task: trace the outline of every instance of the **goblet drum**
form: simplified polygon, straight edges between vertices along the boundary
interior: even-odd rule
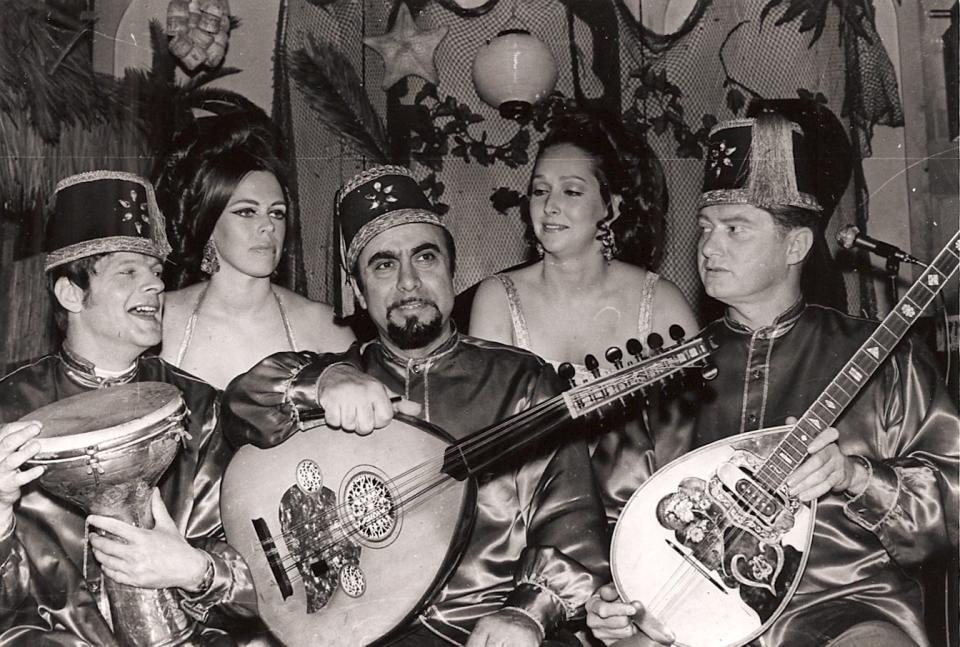
[[[173,461],[185,431],[181,425],[186,409],[178,388],[165,383],[143,382],[92,391],[60,400],[24,416],[23,420],[35,420],[44,424],[38,440],[42,449],[27,465],[42,465],[45,469],[39,480],[40,486],[53,495],[77,505],[88,513],[112,517],[142,528],[152,528],[154,524],[150,501],[152,490]],[[123,585],[104,575],[104,586],[109,602],[113,630],[121,644],[136,647],[155,647],[192,644],[194,626],[181,609],[176,591],[171,589],[149,589]]]

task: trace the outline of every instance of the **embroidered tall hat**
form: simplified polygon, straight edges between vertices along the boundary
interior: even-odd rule
[[[713,128],[709,137],[700,207],[722,204],[750,204],[757,207],[790,206],[821,212],[828,218],[847,186],[852,168],[852,150],[844,128],[834,114],[824,106],[808,100],[798,99],[755,100],[748,111],[749,118],[724,122]]]
[[[335,235],[338,241],[337,278],[340,288],[335,306],[339,317],[348,316],[354,313],[354,295],[347,279],[356,271],[356,265],[363,248],[377,235],[393,227],[405,224],[422,223],[445,227],[432,205],[409,170],[402,166],[385,165],[373,167],[357,175],[343,185],[337,194],[335,216]]]
[[[56,185],[52,212],[46,224],[45,247],[46,253],[44,270],[49,271],[56,267],[91,255],[113,252],[136,252],[163,260],[170,251],[166,236],[164,219],[158,207],[152,184],[140,176],[129,173],[102,170],[82,173],[65,178]]]

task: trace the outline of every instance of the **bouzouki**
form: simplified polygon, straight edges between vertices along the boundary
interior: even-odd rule
[[[590,383],[578,386],[454,443],[440,428],[400,414],[386,427],[367,437],[328,429],[296,434],[272,449],[243,446],[230,461],[222,482],[221,512],[227,540],[247,561],[255,585],[260,616],[279,639],[291,647],[322,645],[342,647],[370,644],[403,630],[451,574],[468,539],[475,506],[475,475],[494,466],[497,461],[544,437],[570,420],[618,403],[703,361],[713,348],[707,340],[696,339],[678,344],[648,359],[628,365]]]
[[[807,456],[806,448],[821,431],[833,424],[960,265],[958,235],[954,237],[794,425],[765,429],[723,439],[689,453],[658,470],[626,503],[614,531],[611,550],[611,571],[620,596],[625,600],[637,600],[677,635],[676,645],[691,647],[740,647],[762,634],[783,611],[797,587],[807,559],[814,526],[816,502],[809,506],[788,495],[785,481]]]

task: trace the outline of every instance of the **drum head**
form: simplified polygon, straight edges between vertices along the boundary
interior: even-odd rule
[[[179,389],[169,384],[156,382],[142,382],[101,389],[80,394],[49,404],[25,416],[21,420],[41,421],[43,428],[37,439],[41,445],[40,455],[66,451],[120,438],[137,433],[173,415],[184,406]]]

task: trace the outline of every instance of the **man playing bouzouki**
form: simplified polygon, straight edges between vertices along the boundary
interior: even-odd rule
[[[379,337],[342,355],[319,356],[312,353],[281,353],[268,358],[229,385],[224,400],[225,427],[233,441],[273,447],[297,431],[300,414],[322,406],[328,427],[309,431],[322,447],[323,435],[353,431],[363,435],[388,424],[395,412],[389,394],[402,393],[406,399],[395,406],[404,413],[416,413],[458,439],[525,410],[559,392],[557,376],[549,365],[528,352],[457,333],[452,321],[454,250],[452,238],[406,168],[378,166],[355,177],[338,193],[337,227],[343,264],[357,298],[375,324]],[[552,637],[565,620],[578,616],[591,592],[608,577],[604,516],[584,443],[575,441],[509,459],[506,466],[481,480],[477,503],[477,519],[463,557],[448,582],[422,612],[411,633],[396,644],[415,646],[465,644],[471,647],[533,647]],[[354,294],[348,294],[342,304],[352,306]]]
[[[699,219],[698,266],[706,293],[726,305],[726,315],[705,329],[720,343],[713,359],[720,372],[700,406],[688,450],[737,434],[794,422],[816,398],[875,329],[877,324],[805,301],[800,279],[813,247],[821,246],[824,221],[844,191],[850,170],[842,171],[843,128],[826,108],[793,101],[768,101],[755,111],[756,118],[723,123],[711,133]],[[904,570],[946,549],[955,553],[958,539],[958,417],[943,384],[922,345],[904,339],[832,427],[818,435],[807,449],[809,457],[787,481],[791,493],[804,501],[819,500],[813,539],[797,591],[785,610],[762,635],[763,644],[779,646],[865,645],[873,647],[927,646],[920,587]],[[588,625],[607,645],[641,631],[654,641],[669,645],[674,634],[638,602],[620,602],[614,585],[606,585],[588,603]]]

